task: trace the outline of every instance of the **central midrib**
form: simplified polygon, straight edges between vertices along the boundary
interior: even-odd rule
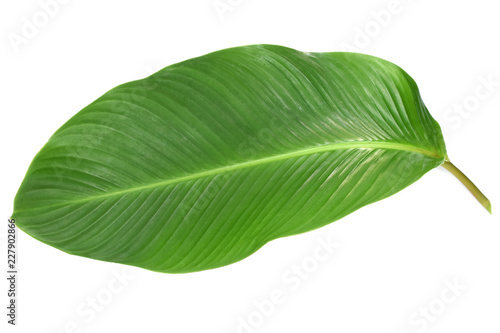
[[[350,142],[330,144],[296,151],[292,152],[235,164],[196,173],[185,176],[162,181],[97,195],[85,197],[80,199],[71,200],[67,202],[55,205],[60,205],[77,203],[130,193],[169,185],[182,182],[223,173],[254,166],[306,155],[311,155],[317,153],[326,152],[344,149],[360,149],[364,148],[397,150],[406,151],[422,154],[434,158],[442,158],[439,154],[435,152],[411,145],[391,142],[380,142],[374,141],[370,142],[362,141],[357,142]]]

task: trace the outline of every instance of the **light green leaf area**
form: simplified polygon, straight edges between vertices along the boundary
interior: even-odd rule
[[[364,206],[387,197],[403,189],[445,161],[446,151],[439,126],[427,110],[411,77],[393,63],[371,56],[351,53],[305,53],[279,46],[253,45],[222,50],[169,66],[144,79],[123,84],[109,91],[74,116],[54,134],[33,160],[16,197],[13,217],[22,230],[41,241],[71,254],[142,267],[150,270],[173,273],[199,271],[233,263],[248,256],[271,240],[312,230],[333,222]]]

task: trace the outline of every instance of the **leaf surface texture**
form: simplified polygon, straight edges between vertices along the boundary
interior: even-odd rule
[[[305,53],[275,45],[252,45],[222,50],[169,66],[144,79],[123,84],[109,91],[75,115],[57,131],[35,157],[16,196],[13,216],[21,229],[37,239],[71,254],[137,266],[156,271],[175,273],[197,271],[226,265],[245,258],[270,240],[319,228],[364,206],[394,194],[444,162],[446,151],[439,126],[426,109],[414,80],[399,67],[382,59],[354,53]]]

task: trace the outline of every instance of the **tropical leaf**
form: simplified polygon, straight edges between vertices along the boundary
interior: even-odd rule
[[[243,259],[271,240],[312,230],[332,222],[364,206],[394,194],[417,180],[428,171],[446,162],[447,156],[440,128],[424,106],[415,83],[400,67],[378,58],[355,53],[304,53],[284,47],[269,45],[254,45],[223,50],[169,66],[144,79],[123,84],[109,91],[74,116],[57,131],[34,158],[15,199],[13,218],[22,230],[39,240],[71,254],[132,265],[163,272],[189,272],[219,267]]]

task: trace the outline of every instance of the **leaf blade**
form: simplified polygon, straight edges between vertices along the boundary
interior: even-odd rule
[[[244,258],[272,239],[311,230],[338,219],[363,206],[386,197],[409,185],[431,169],[443,163],[446,152],[439,127],[422,103],[415,84],[399,67],[377,58],[347,53],[307,54],[277,46],[258,45],[224,50],[170,66],[148,78],[116,87],[88,106],[59,129],[35,158],[16,197],[14,216],[21,228],[38,239],[70,253],[103,260],[119,262],[165,272],[185,272],[218,267]],[[63,172],[54,172],[54,164]]]

